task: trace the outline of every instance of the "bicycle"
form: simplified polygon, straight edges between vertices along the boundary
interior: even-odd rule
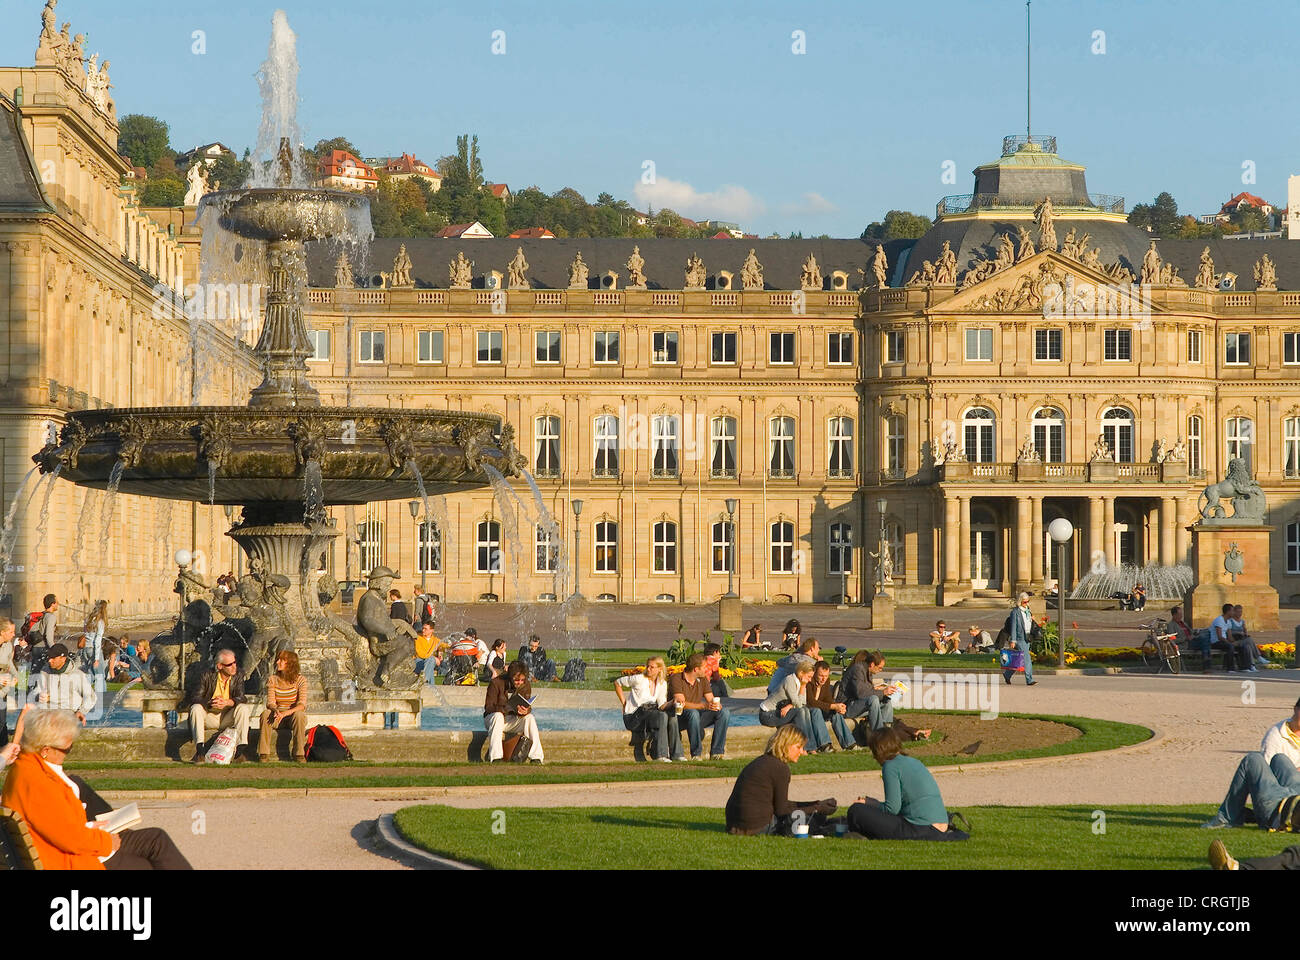
[[[1163,669],[1167,668],[1171,674],[1176,675],[1181,672],[1181,652],[1175,640],[1177,633],[1165,633],[1166,622],[1161,618],[1140,626],[1148,631],[1147,637],[1143,642],[1140,649],[1144,664],[1158,673]]]

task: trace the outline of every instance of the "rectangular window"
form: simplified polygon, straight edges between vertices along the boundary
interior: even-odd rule
[[[619,421],[617,416],[610,414],[603,414],[595,418],[594,431],[594,476],[599,477],[617,477],[619,473]]]
[[[711,532],[712,548],[712,561],[711,572],[715,574],[726,574],[732,569],[732,541],[733,535],[732,524],[728,521],[719,521],[712,524]]]
[[[476,573],[483,574],[495,574],[501,572],[501,532],[500,523],[493,521],[482,521],[477,524],[476,531]]]
[[[675,574],[677,570],[677,525],[670,521],[660,521],[653,524],[653,572],[657,574]]]
[[[1284,420],[1284,475],[1288,478],[1300,478],[1300,417],[1289,417]]]
[[[535,419],[535,454],[534,475],[538,477],[557,478],[561,476],[560,452],[560,440],[561,418],[557,416],[542,416]]]
[[[729,417],[716,417],[711,422],[711,478],[734,478],[736,474],[736,419]]]
[[[1300,332],[1287,332],[1283,334],[1283,363],[1288,365],[1293,364],[1300,364]]]
[[[1059,329],[1046,328],[1035,330],[1035,354],[1034,359],[1038,361],[1061,361],[1063,356],[1063,331]]]
[[[794,479],[796,475],[794,456],[795,452],[794,417],[776,417],[769,420],[770,434],[770,453],[769,476],[776,479]]]
[[[885,333],[885,363],[905,363],[905,333],[901,331],[890,331]]]
[[[1104,361],[1132,361],[1132,331],[1128,329],[1106,329],[1104,333]]]
[[[828,335],[828,345],[827,362],[831,365],[850,365],[854,363],[854,333],[834,332]]]
[[[715,365],[730,365],[736,363],[736,347],[737,337],[736,333],[720,332],[711,333],[711,363]]]
[[[834,417],[828,421],[829,452],[828,473],[829,478],[851,478],[853,474],[853,421],[846,417]]]
[[[561,333],[557,331],[537,331],[536,336],[536,364],[557,364],[561,362]]]
[[[325,329],[308,330],[309,343],[312,349],[312,353],[308,359],[312,361],[330,361],[330,331]]]
[[[850,525],[845,523],[832,523],[829,528],[829,564],[828,573],[833,576],[852,575],[852,529]]]
[[[1188,442],[1187,440],[1189,472],[1195,476],[1202,472],[1202,418],[1198,416],[1190,416],[1187,422]]]
[[[1286,540],[1287,574],[1300,574],[1300,522],[1292,522],[1286,526]]]
[[[501,331],[477,331],[477,362],[483,364],[500,364],[502,360],[502,353],[503,335]]]
[[[770,363],[776,365],[787,365],[795,363],[795,350],[796,342],[794,333],[770,333]]]
[[[424,364],[444,364],[444,331],[419,331],[418,336],[418,362]]]
[[[619,331],[597,331],[594,335],[594,363],[603,363],[616,364],[620,362],[619,351]]]
[[[359,351],[359,362],[366,363],[385,363],[385,331],[361,331],[359,335],[360,342]]]
[[[362,577],[367,576],[370,570],[383,564],[383,522],[379,520],[376,505],[368,504],[366,520],[361,524],[359,542],[360,565]]]
[[[615,573],[618,569],[618,523],[611,521],[599,521],[594,526],[594,568],[596,573]]]
[[[775,574],[792,573],[794,568],[794,528],[793,523],[786,521],[779,521],[771,524],[770,529],[770,557],[771,561],[770,572]]]
[[[989,328],[974,328],[965,331],[965,360],[970,361],[993,361],[993,330]]]
[[[1202,338],[1201,331],[1197,330],[1192,330],[1188,332],[1187,346],[1188,360],[1189,363],[1201,363],[1201,346]]]
[[[678,476],[678,417],[666,415],[657,415],[652,418],[652,476],[668,478]]]
[[[657,331],[652,334],[652,362],[656,364],[678,364],[678,333],[670,331]]]
[[[417,572],[429,574],[436,574],[441,573],[441,538],[436,526],[431,520],[417,524]]]
[[[1248,365],[1250,361],[1250,333],[1226,333],[1225,338],[1225,364],[1238,365]]]
[[[551,531],[538,524],[535,528],[535,573],[553,573],[558,571],[560,547]]]

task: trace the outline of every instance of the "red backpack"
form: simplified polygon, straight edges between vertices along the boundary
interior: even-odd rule
[[[40,610],[29,613],[26,617],[19,631],[19,638],[26,641],[31,631],[44,617],[44,610]]]
[[[306,754],[308,761],[325,762],[339,762],[353,759],[345,740],[336,727],[329,725],[316,725],[308,731],[306,746]]]

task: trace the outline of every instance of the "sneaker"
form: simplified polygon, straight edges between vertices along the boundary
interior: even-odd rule
[[[542,764],[544,760],[538,759],[530,759],[527,763],[538,765]]]
[[[729,759],[728,755],[724,753],[710,755],[710,760],[719,761],[726,761]]]
[[[1239,862],[1231,857],[1222,841],[1217,839],[1211,843],[1208,853],[1209,862],[1213,870],[1239,870]]]
[[[821,746],[817,748],[816,753],[829,753],[834,751],[833,745],[828,743]]]
[[[704,759],[702,755],[692,755],[690,758],[691,761],[701,761]]]
[[[841,746],[841,750],[844,752],[849,752],[855,750],[858,746],[856,742],[851,742],[850,744]]]
[[[665,763],[671,763],[674,761],[668,757],[661,757],[663,758],[658,758],[658,762]]]
[[[1233,827],[1234,825],[1216,814],[1215,816],[1201,825],[1201,829],[1220,829]]]
[[[1034,680],[1029,680],[1031,681],[1027,681],[1026,685],[1029,686],[1036,685],[1038,681]]]
[[[1258,671],[1256,667],[1252,665],[1251,667],[1247,668],[1245,672],[1257,673]]]
[[[1271,664],[1271,661],[1262,657],[1256,661],[1255,660],[1256,665],[1262,665],[1266,666]]]

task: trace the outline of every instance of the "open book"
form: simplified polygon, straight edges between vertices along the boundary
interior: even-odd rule
[[[95,825],[104,824],[107,831],[115,834],[141,823],[142,819],[137,803],[133,802],[123,807],[98,815],[95,819]]]
[[[540,695],[535,695],[531,698],[527,698],[516,692],[511,695],[507,702],[509,706],[517,708],[520,707],[526,707],[531,708]]]

